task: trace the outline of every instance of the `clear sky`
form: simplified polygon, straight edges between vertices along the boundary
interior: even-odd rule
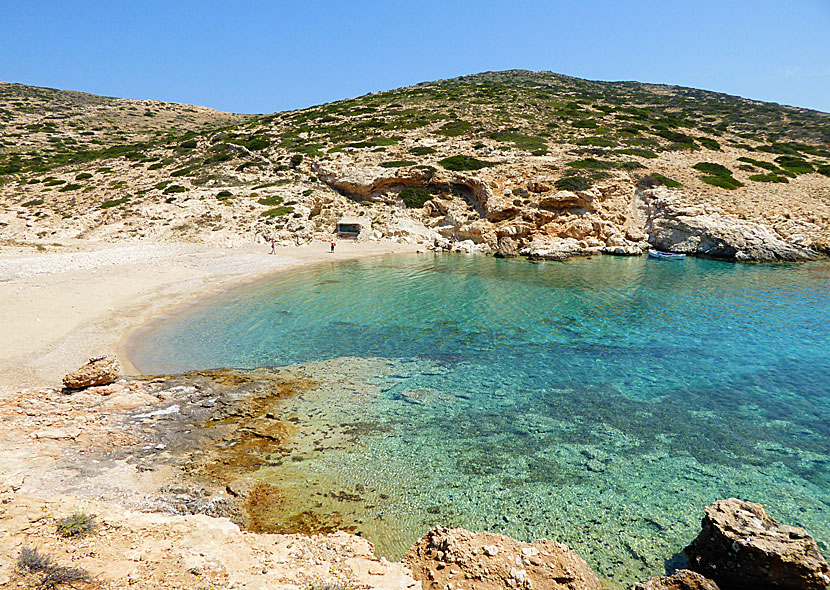
[[[735,0],[523,1],[453,0],[406,2],[367,0],[269,2],[204,0],[197,2],[158,1],[0,0],[0,80],[122,97],[155,99],[202,105],[228,111],[258,113],[293,109],[420,82],[491,70],[518,69],[547,70],[593,80],[627,80],[684,85],[830,112],[830,0]]]

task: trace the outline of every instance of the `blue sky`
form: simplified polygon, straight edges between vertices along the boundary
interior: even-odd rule
[[[830,112],[830,1],[632,0],[627,2],[571,1],[425,1],[408,3],[368,0],[287,2],[65,1],[0,1],[0,80],[114,96],[184,102],[231,111],[255,113],[293,109],[425,81],[491,70],[520,69],[545,70],[596,80],[632,80],[690,86]]]

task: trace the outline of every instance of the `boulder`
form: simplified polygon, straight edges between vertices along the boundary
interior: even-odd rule
[[[688,570],[679,570],[670,576],[660,577],[656,576],[630,586],[629,590],[720,590],[716,583],[698,573]]]
[[[795,590],[826,590],[830,584],[830,568],[818,549],[816,542],[803,528],[782,525],[769,516],[761,504],[731,498],[718,501],[706,508],[700,534],[684,551],[688,557],[690,568],[714,580],[723,588],[742,590],[788,589]]]
[[[459,587],[489,590],[512,588],[542,588],[550,590],[600,590],[602,586],[597,576],[578,555],[570,551],[566,545],[548,540],[540,540],[533,543],[520,542],[499,534],[471,531],[459,528],[449,529],[439,527],[427,532],[404,556],[403,561],[412,571],[413,577],[421,582],[423,590],[434,590]]]
[[[518,244],[512,239],[506,236],[498,238],[498,249],[494,256],[500,258],[516,257],[518,253]]]
[[[102,355],[104,356],[90,358],[87,363],[75,371],[64,376],[62,381],[64,386],[69,389],[81,389],[93,386],[107,385],[112,383],[118,379],[120,375],[121,369],[120,365],[115,355]]]

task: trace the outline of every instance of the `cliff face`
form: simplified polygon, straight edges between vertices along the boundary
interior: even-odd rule
[[[330,238],[343,216],[363,220],[362,239],[395,239],[442,245],[454,235],[468,249],[492,251],[506,238],[521,252],[546,258],[601,251],[633,255],[649,247],[736,260],[799,260],[830,252],[830,115],[679,87],[585,81],[549,73],[499,72],[423,84],[298,111],[262,116],[235,115],[152,101],[128,101],[12,85],[0,86],[0,126],[8,139],[0,149],[0,239],[30,242],[75,238],[198,241],[224,244],[271,240],[295,242]]]

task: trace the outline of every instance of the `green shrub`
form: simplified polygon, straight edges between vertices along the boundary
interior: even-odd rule
[[[260,215],[264,217],[280,217],[288,215],[295,212],[293,206],[282,206],[276,208],[270,209],[262,212]]]
[[[436,133],[450,137],[454,137],[462,135],[468,131],[471,127],[471,123],[461,120],[447,122],[437,130]]]
[[[267,148],[271,145],[271,141],[267,137],[260,135],[253,135],[245,139],[236,143],[243,146],[252,151],[259,151]]]
[[[559,179],[554,183],[559,190],[578,191],[582,191],[587,190],[591,187],[591,183],[585,178],[578,176],[566,176]]]
[[[658,126],[660,125],[654,127],[653,133],[658,136],[668,140],[673,143],[677,144],[681,144],[686,146],[695,145],[694,138],[679,132],[673,131],[664,126]]]
[[[160,169],[164,167],[164,164],[161,162],[157,162],[148,166],[148,170],[156,170]]]
[[[579,145],[587,145],[599,147],[614,147],[618,145],[618,142],[612,139],[604,137],[593,136],[578,140],[577,143]]]
[[[718,176],[728,178],[732,176],[732,172],[727,168],[717,163],[701,162],[694,165],[693,168],[701,172],[714,176]]]
[[[175,170],[169,174],[173,177],[179,177],[183,176],[188,175],[197,169],[197,166],[189,166],[185,167]]]
[[[380,163],[380,166],[386,168],[393,168],[406,167],[413,166],[417,164],[417,162],[406,160],[398,160],[396,161],[389,161]]]
[[[75,180],[80,181],[86,180],[92,178],[92,174],[87,172],[83,172],[76,175]]]
[[[99,207],[103,209],[106,209],[118,206],[127,203],[130,197],[126,196],[119,199],[111,200],[104,201]]]
[[[258,199],[257,203],[264,205],[274,207],[282,204],[283,200],[281,196],[273,196],[265,197]]]
[[[290,161],[290,165],[293,169],[297,167],[302,163],[303,159],[303,155],[301,154],[295,154],[291,156]]]
[[[726,177],[722,176],[701,176],[701,181],[707,184],[729,190],[733,190],[745,185],[730,176]]]
[[[757,182],[787,183],[790,181],[786,177],[777,175],[773,173],[769,173],[767,174],[757,174],[749,176],[749,180]]]
[[[432,154],[436,152],[434,148],[426,146],[415,146],[409,150],[412,154],[416,156],[420,156]]]
[[[71,183],[63,186],[59,189],[58,188],[59,192],[66,192],[83,188],[83,185],[79,184]]]
[[[64,537],[80,537],[94,532],[97,527],[95,516],[82,513],[76,513],[66,518],[56,521],[57,533]]]
[[[220,200],[225,200],[233,197],[233,195],[230,191],[226,190],[223,190],[218,193],[217,192],[216,198]]]
[[[576,127],[574,128],[591,129],[598,127],[596,120],[576,120],[571,123],[571,126]]]
[[[816,168],[816,172],[822,175],[830,177],[830,164],[821,164],[823,165],[818,165]]]
[[[163,190],[163,194],[172,194],[183,193],[187,191],[183,186],[177,185],[172,185]]]
[[[543,155],[547,153],[548,147],[544,140],[540,137],[526,135],[514,129],[509,129],[491,133],[487,136],[492,139],[501,142],[511,142],[516,148],[529,151],[535,155]]]
[[[41,205],[44,203],[44,200],[40,198],[37,198],[24,203],[23,204],[24,207],[33,207]]]
[[[196,140],[190,139],[192,140],[183,141],[185,142],[181,143],[179,147],[185,149],[193,149],[197,147],[197,144]]]
[[[670,188],[676,188],[681,186],[681,183],[658,173],[652,173],[642,178],[638,182],[638,186],[641,188],[652,188],[661,185]]]
[[[721,148],[720,144],[715,140],[710,138],[704,137],[698,137],[697,140],[702,146],[710,150],[719,151]]]
[[[780,168],[775,164],[768,162],[746,157],[738,157],[738,161],[746,162],[769,171],[777,175],[784,176],[795,177],[796,175],[792,172]]]
[[[775,162],[785,170],[797,175],[814,172],[814,169],[812,165],[803,159],[795,156],[785,155],[775,157]]]
[[[406,187],[399,192],[399,196],[403,201],[407,208],[422,208],[428,200],[432,199],[433,195],[426,189],[421,187]]]
[[[496,165],[494,162],[483,161],[471,156],[457,155],[442,159],[437,163],[447,170],[456,171],[466,171],[479,170],[487,167],[491,167]]]

